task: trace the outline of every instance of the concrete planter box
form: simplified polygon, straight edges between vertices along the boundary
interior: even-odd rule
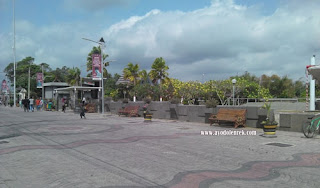
[[[308,117],[313,117],[313,114],[311,113],[280,113],[280,123],[279,130],[290,131],[297,132],[301,132],[302,130],[302,125],[308,121]]]

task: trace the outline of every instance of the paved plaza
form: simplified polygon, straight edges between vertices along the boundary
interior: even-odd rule
[[[320,135],[312,139],[305,139],[302,133],[277,131],[277,138],[266,138],[258,135],[263,133],[262,129],[248,128],[241,128],[235,129],[230,126],[211,127],[207,124],[158,119],[153,119],[151,123],[145,123],[142,117],[131,118],[108,114],[86,114],[87,119],[80,119],[80,115],[69,112],[65,113],[57,112],[25,112],[21,109],[0,106],[0,188],[10,187],[15,188],[73,187],[80,188],[119,188],[170,187],[178,188],[213,187],[223,188],[242,187],[250,188],[263,187],[278,188],[301,187],[316,188],[320,187]],[[249,131],[256,131],[257,135],[243,136],[215,136],[201,135],[202,130],[222,133],[226,130]]]

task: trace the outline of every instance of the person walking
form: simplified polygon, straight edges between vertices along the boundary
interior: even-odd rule
[[[40,104],[40,109],[42,112],[43,108],[43,100],[40,96],[40,101],[39,106]]]
[[[29,100],[30,102],[30,111],[34,112],[34,100],[31,96]]]
[[[38,112],[40,109],[40,99],[38,97],[36,100],[36,108]]]
[[[84,104],[80,104],[80,114],[81,120],[83,116],[85,120],[86,119],[85,114],[85,108]]]
[[[29,102],[30,102],[28,98],[26,96],[25,100],[24,98],[22,102],[24,107],[24,112],[29,112]]]
[[[66,101],[64,97],[61,99],[62,107],[62,112],[64,112],[65,114],[66,102]]]
[[[83,105],[85,105],[86,101],[86,98],[84,96],[82,100]]]

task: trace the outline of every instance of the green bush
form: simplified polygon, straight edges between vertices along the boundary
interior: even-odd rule
[[[130,101],[126,98],[121,101],[124,103],[128,103]]]
[[[143,101],[148,104],[152,103],[151,102],[151,99],[149,98],[144,98]]]
[[[218,101],[215,99],[210,99],[206,101],[206,107],[209,108],[214,108],[218,105]]]
[[[183,105],[189,105],[189,103],[188,99],[183,99],[183,103],[182,101]]]
[[[172,98],[170,101],[171,104],[179,104],[180,103],[180,99],[178,98]]]

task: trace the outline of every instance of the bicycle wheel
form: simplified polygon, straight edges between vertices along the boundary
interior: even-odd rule
[[[316,126],[314,125],[309,124],[311,123],[304,123],[302,127],[304,135],[308,138],[312,138],[314,135],[316,130]]]

